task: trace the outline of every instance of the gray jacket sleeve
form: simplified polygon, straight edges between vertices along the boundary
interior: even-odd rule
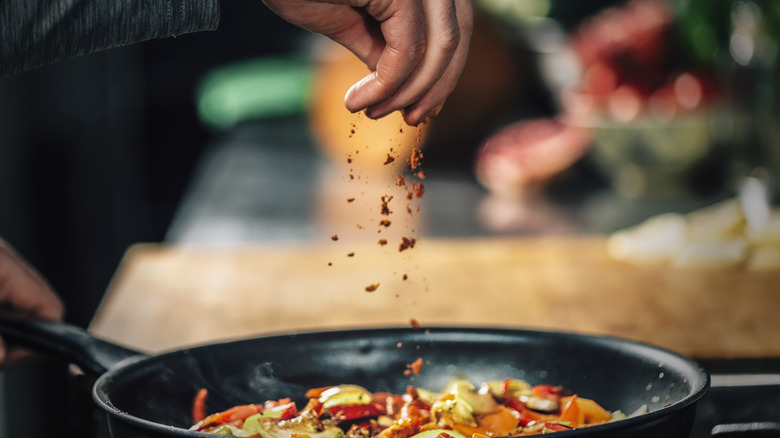
[[[59,61],[111,48],[156,38],[170,37],[192,32],[216,29],[219,19],[219,0],[0,0],[0,78]]]

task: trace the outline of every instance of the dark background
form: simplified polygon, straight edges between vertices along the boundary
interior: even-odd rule
[[[161,241],[194,166],[210,135],[197,120],[193,98],[197,82],[213,67],[248,57],[291,51],[302,32],[276,17],[256,0],[233,0],[224,3],[219,30],[151,41],[83,57],[0,80],[0,234],[40,270],[66,302],[66,320],[86,327],[126,247],[133,242]]]

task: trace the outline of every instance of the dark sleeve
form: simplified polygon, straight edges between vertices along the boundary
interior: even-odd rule
[[[0,77],[18,73],[55,62],[111,48],[156,38],[162,38],[181,35],[186,33],[216,29],[219,19],[219,0],[0,0]]]

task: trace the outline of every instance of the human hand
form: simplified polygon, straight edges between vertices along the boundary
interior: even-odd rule
[[[367,65],[371,73],[350,88],[345,97],[345,106],[352,112],[364,110],[367,116],[374,119],[383,117],[397,110],[402,110],[406,123],[414,126],[437,114],[456,85],[467,59],[468,49],[473,28],[473,13],[471,0],[263,0],[266,5],[282,18],[300,27],[326,36],[348,48]]]
[[[13,313],[37,318],[53,320],[61,320],[64,312],[62,303],[44,279],[4,240],[0,239],[0,306],[10,309]],[[0,337],[0,365],[19,358],[25,355],[24,351],[14,348],[8,348]]]

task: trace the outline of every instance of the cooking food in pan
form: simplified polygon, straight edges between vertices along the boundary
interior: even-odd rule
[[[197,423],[190,429],[214,434],[247,437],[278,438],[305,436],[312,438],[463,438],[497,436],[523,436],[582,428],[625,418],[621,411],[610,413],[595,401],[571,393],[563,387],[544,384],[532,385],[521,379],[509,379],[484,382],[479,388],[466,379],[455,379],[439,392],[409,385],[404,395],[382,392],[372,393],[360,386],[347,384],[309,389],[306,393],[307,405],[299,411],[290,398],[266,401],[263,405],[241,405],[215,414],[205,415],[206,390],[200,390],[193,404],[193,417]]]

